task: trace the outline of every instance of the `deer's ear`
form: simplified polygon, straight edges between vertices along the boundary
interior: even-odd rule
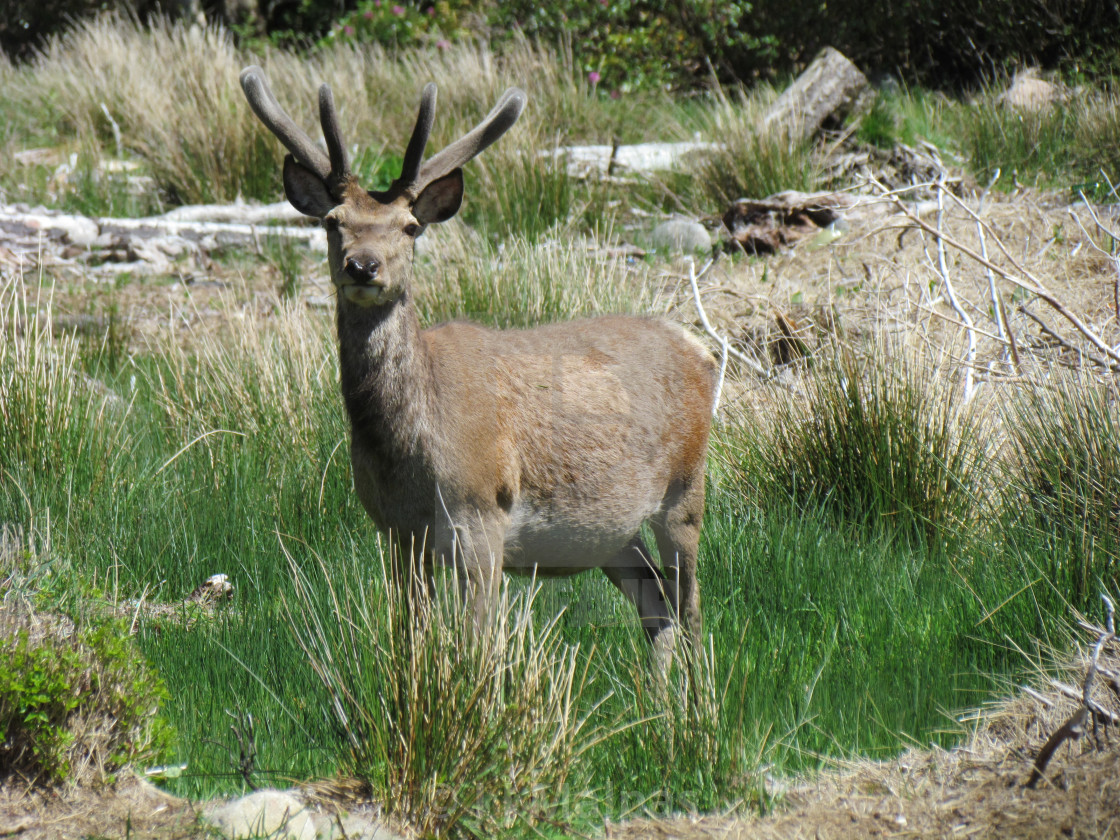
[[[299,163],[290,154],[285,157],[283,171],[283,178],[285,193],[290,203],[300,212],[306,215],[321,218],[331,211],[338,203],[331,194],[323,180]]]
[[[428,184],[413,203],[412,210],[413,216],[423,225],[446,221],[454,216],[461,206],[464,189],[463,175],[461,168],[456,168],[450,173]]]

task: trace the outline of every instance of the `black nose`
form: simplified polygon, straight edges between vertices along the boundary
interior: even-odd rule
[[[380,268],[380,262],[374,257],[348,257],[345,262],[345,270],[348,276],[356,282],[366,284],[373,282],[376,278]]]

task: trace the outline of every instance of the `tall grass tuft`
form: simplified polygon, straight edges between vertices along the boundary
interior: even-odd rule
[[[418,258],[417,281],[419,288],[417,303],[423,323],[432,323],[460,317],[499,327],[521,327],[605,313],[656,311],[661,305],[646,283],[635,282],[635,271],[618,260],[600,260],[579,240],[536,244],[523,236],[511,237],[495,255],[489,248],[479,247],[460,226],[438,232],[432,256]]]
[[[844,351],[806,376],[804,397],[777,401],[773,417],[765,424],[745,420],[740,437],[731,436],[723,453],[744,492],[757,498],[823,505],[849,522],[929,538],[965,531],[979,513],[982,482],[983,439],[951,381],[933,366],[922,366],[878,350],[864,360]]]
[[[564,821],[569,780],[579,755],[592,740],[582,691],[586,676],[579,668],[578,647],[563,643],[555,619],[537,628],[531,612],[535,586],[515,596],[504,582],[492,623],[473,633],[460,599],[439,589],[421,600],[388,572],[389,558],[383,555],[379,580],[351,567],[348,574],[323,564],[320,581],[313,581],[292,561],[296,592],[286,611],[301,644],[332,701],[321,713],[329,715],[350,745],[342,769],[367,783],[375,800],[383,802],[391,815],[409,822],[421,836],[496,837],[543,822]]]
[[[741,94],[736,102],[721,94],[715,106],[699,118],[703,133],[720,147],[700,157],[691,167],[696,183],[694,188],[710,211],[722,212],[729,203],[741,198],[763,198],[784,190],[810,191],[817,186],[820,178],[820,165],[814,160],[812,142],[776,127],[770,129],[761,127],[761,117],[767,96],[756,94],[749,98]]]
[[[1114,93],[1078,92],[1061,101],[1037,109],[1013,108],[998,101],[994,91],[984,93],[975,107],[954,109],[962,148],[969,157],[972,170],[983,180],[991,178],[997,168],[1025,182],[1040,182],[1045,186],[1071,186],[1084,188],[1091,198],[1107,201],[1107,189],[1095,188],[1098,183],[1103,187],[1102,170],[1110,175],[1120,169],[1120,101]],[[1007,177],[1001,182],[1010,186],[1015,179]]]
[[[19,510],[34,517],[41,492],[53,493],[65,473],[68,491],[83,498],[103,492],[112,483],[114,470],[129,448],[128,429],[125,419],[131,407],[103,383],[83,371],[79,340],[72,335],[53,335],[50,303],[30,293],[20,272],[14,272],[0,284],[0,478],[0,513]]]
[[[240,195],[262,198],[278,192],[280,154],[273,140],[248,110],[236,81],[241,62],[226,31],[218,27],[202,28],[155,19],[146,30],[111,15],[83,23],[61,38],[52,40],[36,63],[33,83],[56,98],[58,109],[84,144],[113,148],[115,122],[124,151],[147,161],[149,172],[174,203],[228,200]]]
[[[609,778],[612,789],[600,791],[609,808],[660,814],[736,809],[760,804],[756,773],[768,744],[757,723],[743,720],[743,696],[751,684],[741,638],[717,638],[711,634],[698,650],[678,645],[674,667],[665,678],[649,673],[647,650],[634,646],[620,650],[610,672],[617,718],[601,758],[600,778]]]
[[[1109,580],[1114,587],[1120,568],[1120,407],[1115,383],[1102,383],[1071,373],[1060,373],[1046,383],[1027,388],[1005,413],[1014,450],[1008,483],[1008,507],[1017,510],[1025,499],[1029,525],[1051,541],[1049,579],[1081,610],[1096,597],[1098,583]]]

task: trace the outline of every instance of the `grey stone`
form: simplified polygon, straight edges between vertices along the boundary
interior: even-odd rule
[[[320,840],[404,840],[401,836],[387,829],[378,823],[376,819],[370,816],[351,814],[344,817],[323,817],[318,820],[318,827]]]
[[[318,840],[319,833],[312,815],[300,800],[288,793],[275,790],[261,790],[236,800],[204,809],[204,817],[230,840],[245,840],[249,838],[268,838],[272,840]]]
[[[693,253],[699,251],[709,252],[712,246],[711,237],[706,228],[699,223],[688,219],[678,218],[665,221],[657,225],[650,234],[651,246],[658,251],[674,253]]]

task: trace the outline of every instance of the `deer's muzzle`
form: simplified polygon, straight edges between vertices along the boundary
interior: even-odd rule
[[[348,278],[356,283],[364,285],[375,284],[381,265],[378,259],[369,255],[357,255],[346,258],[344,269]]]

